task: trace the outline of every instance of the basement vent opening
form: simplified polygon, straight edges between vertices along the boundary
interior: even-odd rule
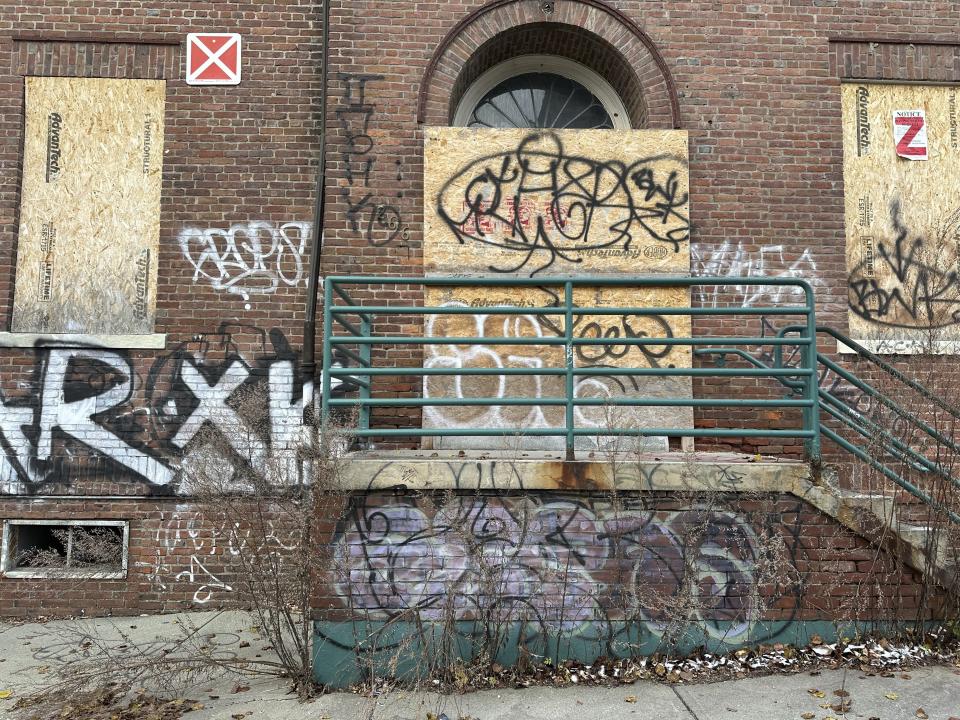
[[[52,577],[103,579],[121,579],[126,577],[129,527],[126,521],[76,521],[24,520],[15,519],[4,522],[0,571],[7,577],[31,578]]]

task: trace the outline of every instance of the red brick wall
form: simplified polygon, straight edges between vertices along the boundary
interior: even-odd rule
[[[285,506],[262,505],[263,518],[232,506],[228,510],[214,506],[168,500],[76,499],[42,499],[0,500],[0,517],[44,521],[54,524],[59,520],[123,520],[130,523],[126,579],[3,577],[0,587],[4,617],[128,614],[228,607],[254,595],[246,584],[251,577],[251,567],[264,568],[263,558],[272,551],[284,556],[296,543],[298,522]]]
[[[361,617],[412,622],[417,611],[422,621],[443,621],[451,611],[458,620],[482,617],[482,608],[501,607],[503,621],[528,616],[549,625],[565,621],[569,632],[577,622],[643,620],[653,624],[687,616],[736,624],[763,621],[914,619],[924,591],[918,575],[797,498],[777,494],[746,499],[733,495],[703,496],[697,501],[675,495],[608,496],[543,493],[529,496],[497,495],[410,498],[375,494],[354,497],[335,535],[331,582],[321,583],[318,592],[319,617],[330,620]],[[693,572],[700,582],[689,583]]]
[[[753,621],[915,619],[925,590],[918,574],[795,497],[772,495],[743,499],[735,495],[704,497],[692,506],[690,499],[658,493],[641,497],[557,494],[410,497],[376,494],[358,495],[333,509],[315,529],[318,541],[332,544],[311,566],[321,575],[314,594],[318,617],[337,620],[362,614],[377,618],[399,613],[421,600],[430,612],[440,612],[448,593],[451,599],[464,592],[487,563],[504,571],[496,586],[515,595],[514,583],[525,590],[524,603],[548,602],[561,579],[614,620],[629,615],[630,592],[641,605],[678,596],[680,579],[692,563],[712,576],[714,586],[699,590],[705,620]],[[39,499],[0,500],[0,517],[45,520],[127,520],[130,527],[127,580],[4,578],[0,584],[0,613],[8,617],[138,613],[228,607],[251,596],[245,584],[258,557],[274,551],[288,558],[299,524],[291,506],[262,504],[263,522],[243,510],[173,500]],[[564,613],[579,605],[571,599]]]
[[[0,349],[0,397],[13,421],[2,428],[5,464],[0,464],[0,483],[6,491],[130,495],[171,493],[173,486],[159,481],[162,468],[176,469],[183,451],[177,434],[201,404],[185,378],[191,366],[218,400],[217,382],[238,362],[247,385],[268,382],[274,407],[294,408],[301,394],[298,367],[306,283],[278,282],[275,292],[243,295],[216,287],[185,258],[181,244],[209,229],[298,237],[312,217],[320,106],[320,11],[314,2],[131,2],[115,0],[37,0],[7,4],[0,16],[0,314],[0,330],[10,326],[17,244],[24,74],[167,79],[166,131],[161,216],[157,331],[169,335],[164,351],[115,351],[106,370],[94,355],[71,367],[61,383],[81,394],[94,375],[99,389],[119,382],[130,385],[130,399],[96,418],[111,431],[118,449],[114,455],[92,453],[84,440],[54,427],[50,456],[36,456],[50,351]],[[955,37],[960,21],[960,6],[941,0],[890,3],[826,0],[816,3],[617,2],[615,7],[641,26],[662,54],[678,88],[681,124],[690,134],[694,270],[731,273],[731,257],[771,275],[795,269],[816,284],[820,321],[846,329],[839,77],[960,80],[957,47]],[[329,116],[329,200],[322,272],[420,274],[422,248],[422,131],[417,119],[421,79],[442,38],[480,2],[424,3],[341,0],[332,3]],[[670,127],[669,92],[649,52],[625,31],[600,23],[597,5],[561,0],[546,20],[532,0],[509,4],[463,32],[425,90],[425,122],[446,123],[459,71],[473,48],[498,31],[530,22],[564,23],[565,33],[588,25],[627,58],[645,92],[647,127]],[[244,81],[237,87],[189,87],[181,79],[185,33],[204,30],[241,32],[244,39]],[[97,513],[158,523],[166,504],[150,501],[104,501]],[[56,510],[79,517],[86,512],[69,503],[44,506],[6,500],[5,517]],[[126,586],[114,590],[117,609],[168,606]],[[269,452],[279,440],[270,422],[256,433]],[[765,452],[798,452],[796,443],[757,444]],[[418,351],[392,353],[397,364],[419,363]],[[409,413],[393,411],[382,414],[384,423],[403,424]],[[731,326],[701,321],[697,332],[724,331]],[[291,249],[281,263],[288,277],[295,272]],[[243,448],[234,448],[231,464],[243,468]],[[727,394],[731,388],[702,386],[697,392]],[[721,418],[752,425],[753,414]],[[783,422],[775,413],[759,420],[775,426]],[[767,392],[746,383],[737,392]],[[306,266],[310,245],[308,237],[300,260]],[[701,424],[719,420],[704,412]]]

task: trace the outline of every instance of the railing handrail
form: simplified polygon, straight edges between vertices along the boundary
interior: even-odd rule
[[[829,326],[817,326],[817,332],[829,335],[839,342],[855,351],[857,355],[876,365],[893,377],[919,393],[942,409],[949,413],[960,421],[960,408],[945,402],[942,398],[930,392],[927,388],[910,378],[859,343]]]
[[[325,284],[383,284],[390,285],[405,284],[429,286],[480,286],[533,287],[561,285],[568,282],[586,286],[635,287],[678,287],[699,285],[738,286],[744,285],[757,286],[794,286],[802,288],[808,300],[814,297],[813,285],[801,278],[791,277],[761,277],[697,276],[664,274],[660,275],[560,275],[531,277],[478,275],[436,276],[333,275],[325,278]]]
[[[817,362],[839,377],[882,404],[897,415],[941,444],[956,452],[960,452],[960,446],[951,438],[931,427],[921,419],[866,381],[847,370],[830,358],[817,351]],[[884,361],[855,341],[836,330],[827,326],[816,326],[817,333],[824,333],[854,350],[863,357],[878,366],[896,380],[906,385],[947,412],[955,419],[960,420],[960,409],[947,403],[924,387]],[[821,394],[828,398],[836,404],[841,404],[852,413],[856,412],[834,395],[821,389]],[[803,326],[793,325],[781,329],[778,333],[778,337],[783,337],[789,333],[801,331]],[[779,348],[775,353],[776,362],[774,367],[785,367]]]
[[[538,277],[366,276],[344,275],[325,278],[322,396],[324,418],[332,407],[360,406],[360,427],[350,433],[359,436],[427,436],[440,434],[428,428],[370,428],[371,407],[486,406],[549,406],[565,408],[563,426],[514,429],[471,427],[447,428],[442,434],[484,436],[510,434],[566,436],[567,457],[573,458],[574,438],[584,436],[792,437],[804,440],[811,461],[819,458],[819,413],[815,366],[815,305],[812,285],[800,278],[704,277],[669,275],[625,276],[552,276]],[[697,377],[777,377],[788,376],[805,387],[803,399],[767,400],[736,398],[642,398],[619,394],[600,399],[577,397],[578,378],[609,376],[632,378],[648,376]],[[675,407],[765,407],[800,408],[803,417],[799,428],[661,428],[577,427],[575,409],[600,405],[618,407],[670,406]],[[639,334],[574,336],[576,318],[595,316],[731,316],[735,315],[802,316],[810,334],[793,337],[695,337]],[[649,362],[644,366],[583,366],[573,356],[587,347],[645,348],[702,347],[732,344],[747,346],[797,347],[805,366],[787,370],[767,367],[737,368],[661,367]],[[574,290],[582,288],[691,288],[697,286],[763,286],[792,287],[803,299],[803,304],[758,306],[699,307],[579,305],[574,302]],[[476,377],[530,375],[564,378],[564,392],[541,398],[505,397],[430,398],[375,398],[370,395],[373,378],[387,375]],[[554,365],[531,367],[373,367],[370,348],[377,346],[537,346],[563,349],[563,361]],[[412,317],[480,315],[489,316],[561,317],[549,326],[552,334],[520,337],[473,335],[427,337],[400,333],[373,334],[373,321],[383,315]],[[391,304],[377,298],[368,304],[355,300],[351,286],[403,286],[491,288],[537,288],[551,290],[552,303],[535,307],[499,301],[476,308],[463,304],[428,306],[401,301]],[[360,394],[356,400],[330,397],[333,379],[357,385]],[[334,350],[357,364],[351,367],[332,367]]]
[[[816,324],[813,286],[799,278],[656,276],[553,276],[536,278],[489,276],[366,276],[344,275],[325,278],[322,396],[322,416],[326,419],[331,408],[360,405],[361,428],[348,432],[361,437],[437,437],[453,435],[496,436],[529,435],[534,437],[565,436],[568,455],[571,460],[575,438],[590,435],[646,436],[657,435],[724,438],[765,436],[803,438],[809,461],[819,464],[821,437],[826,437],[958,524],[960,518],[865,448],[820,425],[820,409],[857,434],[880,442],[883,451],[917,471],[937,473],[960,487],[960,481],[819,384],[818,367],[826,368],[884,405],[945,447],[960,453],[960,446],[871,385],[817,351],[817,333],[827,334],[960,421],[960,411],[840,331]],[[802,421],[800,429],[704,428],[618,428],[576,427],[574,409],[602,405],[622,407],[713,407],[742,406],[800,408]],[[787,326],[771,337],[661,337],[655,336],[573,337],[575,316],[642,316],[803,315],[804,323]],[[572,291],[578,287],[689,287],[696,286],[793,286],[803,294],[804,305],[693,307],[598,307],[574,304]],[[728,398],[577,397],[574,390],[577,377],[608,376],[770,377],[789,389],[796,398],[779,400]],[[370,407],[415,407],[464,405],[564,407],[564,427],[498,428],[370,428]],[[375,345],[524,346],[550,346],[564,349],[563,365],[530,367],[373,367],[371,350]],[[548,376],[565,378],[564,393],[543,397],[451,397],[385,398],[372,396],[373,379],[385,375],[431,377]],[[475,315],[563,316],[562,328],[552,325],[555,335],[528,337],[374,335],[374,318],[385,314],[417,317]],[[535,307],[505,303],[475,307],[460,305],[359,304],[344,285],[406,285],[434,287],[562,288],[551,305]],[[670,367],[577,366],[572,353],[583,346],[646,347],[691,347],[691,357],[739,357],[748,367]],[[332,398],[331,388],[334,378],[358,390],[359,398]],[[768,365],[743,347],[772,346],[774,364]],[[784,362],[783,347],[797,347],[801,361],[796,366]],[[352,367],[334,367],[333,354],[357,363]],[[335,334],[334,325],[344,328],[348,334]],[[336,306],[336,297],[347,304]]]

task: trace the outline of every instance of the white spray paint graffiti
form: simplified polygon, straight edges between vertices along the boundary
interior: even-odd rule
[[[193,282],[204,279],[216,289],[239,295],[246,301],[253,295],[273,294],[281,284],[296,286],[304,279],[303,257],[312,228],[312,222],[296,221],[279,224],[263,221],[253,221],[245,223],[236,223],[227,228],[213,228],[185,227],[178,236],[182,253],[194,269]]]
[[[32,482],[43,480],[43,473],[37,470],[35,461],[43,462],[51,460],[54,430],[94,449],[133,472],[147,478],[157,485],[168,485],[174,477],[173,471],[163,463],[127,443],[95,418],[127,404],[133,392],[133,377],[128,360],[116,352],[86,347],[46,349],[39,372],[38,413],[31,405],[10,404],[0,395],[0,432],[10,449],[0,470],[1,485],[9,491],[18,491],[20,487],[13,477]],[[77,382],[70,372],[79,365],[86,367],[85,387],[98,389],[94,392],[78,392]],[[36,424],[36,441],[32,443],[23,430]]]
[[[820,284],[817,274],[817,266],[809,249],[805,249],[796,259],[790,260],[785,256],[785,247],[781,245],[758,246],[755,252],[747,248],[742,241],[732,242],[726,241],[719,247],[706,251],[695,244],[691,249],[692,274],[727,278],[750,277],[794,278],[806,280],[815,286]],[[731,288],[719,286],[695,288],[696,298],[703,307],[716,307],[720,304],[732,304],[748,307],[763,303],[775,305],[803,301],[802,291],[793,286],[765,286],[739,285]]]
[[[33,494],[54,483],[71,484],[80,479],[141,478],[153,486],[171,486],[181,493],[189,492],[191,472],[216,457],[226,478],[233,478],[240,490],[251,472],[274,483],[295,482],[300,472],[299,451],[310,438],[303,416],[303,394],[312,399],[314,385],[300,382],[295,353],[280,331],[225,323],[213,334],[199,335],[154,360],[147,374],[138,373],[127,352],[85,346],[37,348],[34,379],[22,384],[23,394],[0,393],[0,493]],[[211,444],[212,437],[201,433],[202,428],[215,428],[223,442]]]
[[[178,504],[174,510],[161,512],[154,545],[155,557],[151,562],[136,563],[146,574],[148,582],[158,591],[167,592],[176,583],[185,584],[193,590],[192,602],[200,605],[207,604],[220,594],[233,592],[233,586],[222,578],[220,567],[235,573],[244,571],[242,566],[230,562],[246,550],[250,557],[258,557],[265,552],[275,553],[279,556],[296,548],[296,528],[280,528],[272,519],[265,522],[266,532],[254,532],[253,528],[241,526],[224,518],[205,518],[201,512]]]
[[[454,407],[428,406],[424,409],[425,416],[439,427],[496,427],[541,428],[560,427],[563,423],[563,408],[549,405],[522,407],[498,406],[475,407],[463,406]],[[464,347],[455,345],[444,346],[428,345],[424,366],[429,368],[512,367],[544,368],[543,346],[510,346],[477,344]],[[519,338],[544,337],[542,326],[534,315],[511,316],[478,314],[473,316],[473,335],[477,337],[514,337]],[[492,397],[543,397],[558,394],[559,388],[554,392],[543,392],[550,379],[538,375],[521,377],[500,375],[490,378],[495,387]],[[579,378],[574,395],[607,398],[614,394],[602,378]],[[577,425],[583,427],[600,427],[604,408],[578,407],[574,411]],[[424,397],[450,397],[450,388],[438,388],[445,378],[426,375],[424,379]],[[464,387],[465,378],[457,376],[453,382],[454,396],[462,399],[478,395]],[[435,327],[439,316],[427,316],[425,337],[437,336]],[[444,306],[468,307],[464,302],[450,302]]]
[[[199,514],[194,511],[185,511],[179,508],[175,512],[160,514],[160,522],[155,539],[155,559],[153,563],[139,562],[138,566],[147,569],[149,582],[160,591],[168,591],[168,582],[185,583],[196,585],[192,601],[198,604],[206,604],[213,598],[216,591],[232,592],[232,587],[215,576],[203,563],[210,561],[201,559],[215,556],[217,552],[217,534],[203,529]],[[175,573],[175,563],[183,558],[183,549],[189,554],[188,568]]]
[[[755,252],[747,248],[741,240],[734,244],[726,240],[721,246],[706,252],[697,246],[691,248],[692,267],[695,275],[731,278],[742,277],[795,278],[805,280],[815,288],[823,284],[817,274],[817,266],[809,247],[794,259],[789,261],[783,245],[758,246]],[[731,287],[699,287],[695,291],[701,306],[707,307],[803,304],[805,300],[802,289],[791,286],[769,286],[738,285]],[[872,406],[871,398],[831,371],[823,367],[819,377],[820,387],[845,401],[859,412],[867,414]],[[779,331],[778,321],[784,317],[761,317],[759,333],[760,337],[775,337]],[[797,365],[800,361],[799,350],[795,347],[786,349],[783,360],[785,365]],[[774,358],[770,347],[760,349],[758,359],[770,363]]]
[[[543,404],[523,405],[466,405],[424,406],[424,426],[442,428],[499,428],[516,432],[516,436],[502,441],[512,447],[522,439],[523,447],[558,448],[564,445],[560,437],[522,435],[530,429],[565,427],[565,408],[555,402],[566,395],[562,376],[535,375],[425,376],[423,391],[425,398],[520,398],[545,400]],[[538,370],[563,366],[563,348],[548,343],[564,331],[535,314],[500,315],[479,312],[470,316],[428,316],[425,322],[425,337],[457,336],[478,338],[477,345],[426,345],[424,367],[431,368],[471,369],[488,368],[517,368]],[[676,421],[678,412],[672,408],[667,419],[655,409],[619,407],[607,402],[623,395],[660,396],[684,392],[677,382],[596,373],[576,376],[573,397],[598,401],[596,405],[575,406],[573,423],[580,428],[631,427],[662,427]],[[670,363],[672,347],[628,349],[625,345],[622,351],[613,346],[608,353],[603,348],[595,355],[580,350],[574,361],[579,368],[615,368],[628,351],[633,354],[624,362],[650,365]],[[601,327],[597,322],[575,321],[574,333],[581,337],[619,337],[621,323],[625,335],[650,336],[672,331],[645,318],[613,318],[614,323]],[[543,344],[483,344],[482,338],[516,338],[524,342],[542,338]],[[648,436],[639,442],[652,449],[666,449],[666,437]],[[467,441],[442,438],[437,443],[479,443],[476,447],[486,447],[490,437]],[[593,448],[600,441],[595,437],[583,436],[578,439],[578,447]],[[460,300],[442,302],[446,307],[477,307]]]

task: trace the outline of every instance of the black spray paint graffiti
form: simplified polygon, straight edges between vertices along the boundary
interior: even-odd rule
[[[30,394],[24,398],[0,397],[0,432],[4,452],[0,459],[0,489],[9,492],[32,492],[51,479],[82,476],[89,465],[90,449],[113,460],[118,470],[148,478],[154,485],[165,486],[173,480],[173,473],[169,467],[144,449],[137,435],[143,420],[142,414],[130,404],[137,383],[129,359],[119,352],[79,346],[48,348],[39,345]]]
[[[262,474],[275,467],[297,476],[291,467],[304,432],[302,404],[303,391],[296,357],[281,331],[224,323],[213,334],[201,335],[155,360],[145,378],[140,377],[126,352],[93,347],[38,347],[34,376],[27,393],[18,397],[0,397],[0,492],[26,494],[47,490],[52,484],[68,486],[79,478],[144,481],[156,494],[167,494],[183,490],[180,470],[188,470],[192,458],[203,450],[197,436],[205,425],[215,428],[224,442],[223,472],[241,481],[250,472]],[[244,389],[250,390],[250,403],[238,403]]]
[[[373,618],[431,622],[450,617],[460,620],[488,618],[496,625],[521,621],[530,629],[524,636],[530,652],[543,652],[543,637],[560,632],[578,640],[602,644],[598,651],[617,655],[627,643],[638,646],[664,639],[677,618],[698,628],[705,642],[737,643],[771,640],[790,625],[789,615],[777,623],[762,623],[764,610],[756,589],[762,584],[778,598],[794,598],[794,610],[800,606],[801,586],[793,581],[799,529],[784,527],[780,513],[750,518],[723,508],[658,509],[642,498],[625,499],[619,504],[585,496],[547,495],[455,497],[434,510],[413,499],[365,495],[355,496],[351,513],[341,525],[335,544],[340,598],[349,609]],[[457,630],[469,633],[464,622]]]
[[[609,316],[609,321],[604,322],[578,314],[573,317],[573,334],[578,339],[618,339],[659,338],[670,339],[675,336],[667,315],[642,315],[630,314]],[[671,345],[577,345],[574,350],[578,367],[614,367],[611,362],[620,360],[629,354],[642,356],[648,367],[676,367],[668,358],[676,347]],[[537,314],[523,315],[537,324],[537,336],[565,337],[564,328],[556,316]],[[550,287],[540,286],[535,289],[547,295],[539,307],[562,307],[560,295]],[[516,323],[518,318],[507,315],[504,328]],[[513,301],[505,300],[502,304],[509,305]],[[637,367],[645,366],[635,361]]]
[[[636,375],[611,373],[608,369],[628,367],[674,367],[686,365],[688,353],[682,348],[665,343],[646,345],[576,345],[573,352],[576,367],[593,369],[577,376],[574,381],[573,396],[593,401],[574,408],[574,423],[583,428],[637,423],[649,427],[664,427],[688,416],[681,411],[648,408],[641,412],[628,407],[614,409],[602,401],[631,395],[666,397],[690,392],[682,379],[641,377]],[[551,338],[565,338],[564,326],[557,316],[538,313],[507,315],[486,314],[481,306],[472,317],[428,315],[423,329],[426,337],[455,336],[477,338],[475,345],[428,345],[423,365],[429,368],[517,367],[526,368],[563,367],[562,349],[550,343]],[[426,426],[450,428],[483,427],[509,428],[520,434],[522,428],[563,427],[565,409],[553,402],[530,406],[491,405],[476,406],[465,403],[461,405],[427,406],[422,413]],[[564,394],[562,377],[504,376],[498,378],[459,381],[428,375],[423,384],[424,396],[463,399],[479,396],[494,398],[528,397],[552,400]],[[674,338],[675,332],[666,316],[625,315],[617,316],[574,316],[571,330],[577,339],[617,341],[621,338]],[[560,307],[558,295],[548,287],[541,287],[536,294],[524,297],[536,307]],[[483,337],[519,338],[543,338],[544,345],[485,344]],[[666,438],[656,438],[651,446],[666,448]],[[445,305],[467,307],[466,301],[450,301]],[[508,297],[501,304],[513,304]],[[549,440],[539,447],[549,447]]]
[[[375,143],[370,133],[370,123],[376,111],[375,106],[367,100],[367,84],[385,79],[383,75],[369,74],[351,74],[339,73],[338,77],[344,84],[342,104],[334,111],[344,135],[344,146],[341,154],[347,185],[341,189],[348,205],[347,219],[353,232],[360,232],[371,245],[381,246],[397,241],[401,247],[410,237],[409,227],[404,223],[399,208],[395,205],[377,201],[370,189],[371,173],[377,160],[375,153]],[[401,179],[401,161],[396,159],[397,180]],[[403,193],[397,192],[398,199]]]
[[[897,196],[891,201],[889,211],[893,242],[880,240],[868,256],[850,273],[848,302],[853,312],[869,322],[888,327],[931,329],[960,324],[960,275],[953,263],[944,263],[945,258],[960,258],[960,208],[953,211],[934,229],[925,235],[907,227],[903,220],[900,200]]]
[[[444,184],[437,198],[437,213],[461,244],[480,243],[515,252],[517,261],[507,266],[489,266],[489,271],[508,273],[524,270],[532,276],[551,267],[558,259],[578,264],[591,255],[640,253],[659,258],[671,252],[678,253],[690,237],[686,193],[680,191],[679,177],[684,167],[683,159],[664,155],[641,159],[629,164],[618,161],[604,161],[566,153],[559,137],[552,133],[540,133],[528,135],[514,151],[477,158]]]

